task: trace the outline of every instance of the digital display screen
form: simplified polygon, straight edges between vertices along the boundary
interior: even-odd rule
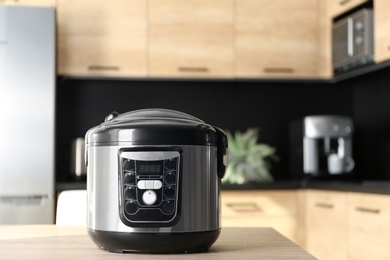
[[[137,174],[155,174],[162,175],[163,169],[163,161],[137,161],[136,164],[137,170]]]

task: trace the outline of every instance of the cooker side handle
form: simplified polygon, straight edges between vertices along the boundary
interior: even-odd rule
[[[216,131],[217,135],[217,174],[220,179],[224,177],[228,162],[227,157],[228,140],[227,137],[226,133],[221,129],[217,127],[213,127]]]

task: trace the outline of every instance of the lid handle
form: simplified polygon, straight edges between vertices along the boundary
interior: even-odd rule
[[[220,179],[224,177],[226,169],[228,164],[227,155],[228,141],[226,133],[221,129],[217,127],[214,127],[217,133],[217,174]]]
[[[105,122],[110,121],[117,117],[119,114],[118,112],[114,111],[112,112],[107,116],[105,118]]]

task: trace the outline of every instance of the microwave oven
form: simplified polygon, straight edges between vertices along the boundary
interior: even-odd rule
[[[373,14],[372,9],[364,8],[333,23],[332,38],[332,62],[335,73],[343,72],[361,67],[373,63],[374,61],[373,32]]]

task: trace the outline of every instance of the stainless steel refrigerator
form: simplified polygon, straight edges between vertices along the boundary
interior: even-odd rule
[[[48,7],[29,7],[0,5],[0,224],[37,224],[54,223],[54,207],[55,203],[54,186],[54,148],[55,114],[55,15],[54,8]]]

